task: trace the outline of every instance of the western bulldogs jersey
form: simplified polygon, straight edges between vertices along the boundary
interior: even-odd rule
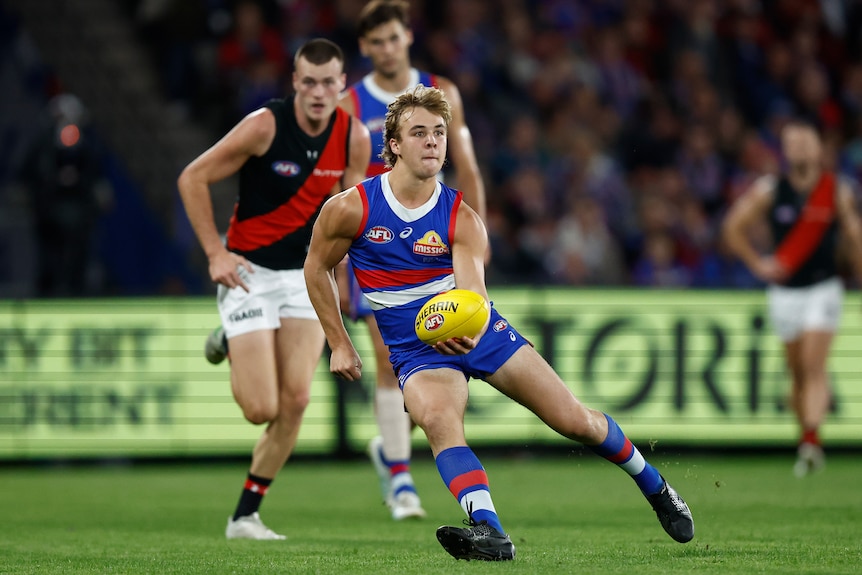
[[[425,301],[437,294],[455,287],[451,249],[454,234],[455,216],[462,200],[462,194],[438,182],[431,198],[422,207],[407,209],[396,200],[389,184],[389,174],[385,173],[362,182],[357,187],[363,202],[364,212],[363,220],[348,252],[358,284],[372,309],[384,340],[392,352],[426,347],[414,333],[413,319]]]
[[[268,101],[265,106],[273,112],[276,122],[276,135],[269,149],[263,156],[249,158],[239,171],[239,193],[227,234],[227,248],[231,251],[245,256],[249,261],[271,269],[298,269],[303,266],[311,236],[312,226],[323,203],[341,179],[348,162],[351,116],[338,107],[333,114],[326,129],[319,136],[309,136],[297,125],[293,98]]]
[[[369,130],[371,138],[371,157],[367,175],[374,176],[383,173],[386,169],[384,162],[379,156],[384,147],[383,136],[385,117],[388,105],[399,95],[384,91],[373,82],[372,74],[368,74],[360,81],[348,88],[354,109],[354,115],[362,121]],[[423,84],[427,87],[439,87],[435,76],[426,72],[421,72],[414,68],[410,72],[409,89],[419,84]]]

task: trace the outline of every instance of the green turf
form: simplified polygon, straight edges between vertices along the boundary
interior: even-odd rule
[[[0,467],[0,573],[91,573],[216,574],[220,573],[431,574],[492,573],[553,575],[558,573],[653,574],[859,573],[862,559],[862,500],[859,489],[860,467],[854,456],[831,457],[824,472],[801,481],[792,477],[790,457],[664,457],[655,461],[692,507],[696,523],[695,541],[683,546],[665,536],[651,510],[623,472],[591,455],[563,457],[484,458],[498,510],[518,549],[514,563],[457,562],[441,550],[433,532],[442,523],[460,524],[462,513],[441,482],[429,458],[414,464],[414,475],[430,517],[423,521],[394,523],[377,498],[376,480],[368,463],[291,462],[270,491],[261,513],[271,528],[289,535],[285,542],[226,541],[222,535],[226,518],[236,501],[245,471],[243,465],[207,464],[160,466],[28,469]]]

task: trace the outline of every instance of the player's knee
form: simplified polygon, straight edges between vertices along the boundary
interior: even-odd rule
[[[281,415],[294,416],[302,415],[310,403],[310,392],[306,390],[301,392],[287,393],[282,393],[279,409]]]
[[[257,425],[272,422],[278,415],[278,407],[269,402],[259,402],[242,406],[244,417],[251,423]]]
[[[451,429],[461,425],[461,420],[459,416],[456,412],[448,410],[430,410],[424,412],[417,416],[411,414],[414,422],[428,434],[432,435],[441,430]]]
[[[572,415],[565,418],[561,429],[557,430],[564,436],[584,444],[597,444],[604,440],[607,433],[605,426],[605,417],[603,413],[592,409],[585,409],[582,414]]]

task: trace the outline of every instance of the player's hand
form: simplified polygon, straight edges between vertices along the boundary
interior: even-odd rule
[[[479,338],[460,337],[458,338],[450,338],[449,340],[438,342],[432,346],[437,352],[446,355],[462,355],[466,354],[477,346]]]
[[[756,277],[768,283],[779,283],[787,279],[788,273],[778,260],[771,256],[767,256],[759,259],[753,267],[752,271]]]
[[[240,287],[248,293],[249,289],[245,281],[248,273],[254,273],[252,266],[245,257],[227,250],[223,250],[209,259],[209,271],[211,279],[214,283],[220,284],[230,288]]]
[[[348,381],[358,381],[361,377],[362,361],[352,346],[333,350],[330,359],[330,371],[335,375]]]

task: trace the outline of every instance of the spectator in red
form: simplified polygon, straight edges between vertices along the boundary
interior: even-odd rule
[[[239,0],[234,11],[234,28],[220,43],[218,51],[218,62],[228,96],[234,102],[229,120],[231,124],[255,109],[271,98],[278,97],[283,93],[283,82],[287,56],[278,31],[265,24],[261,6],[254,0]]]

